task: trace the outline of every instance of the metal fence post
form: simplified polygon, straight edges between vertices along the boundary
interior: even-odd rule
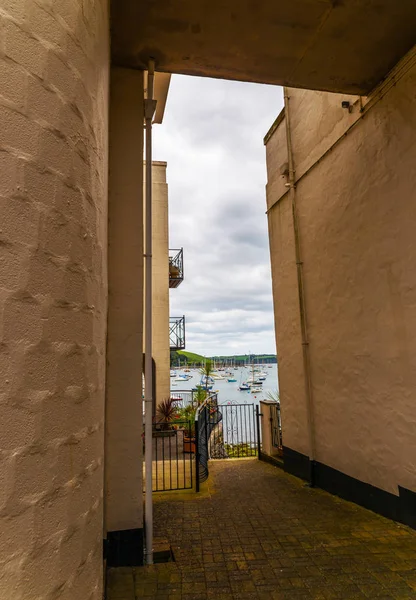
[[[207,462],[208,462],[210,457],[209,438],[209,434],[208,423],[207,418],[209,410],[209,405],[208,402],[204,410],[205,424],[205,432],[206,442]]]
[[[256,414],[257,436],[257,443],[258,457],[260,460],[261,450],[260,429],[260,416],[259,407],[257,404],[255,408]]]
[[[196,487],[196,492],[200,492],[200,473],[199,466],[200,462],[199,439],[199,421],[198,416],[195,420],[195,461],[196,471],[195,475]]]

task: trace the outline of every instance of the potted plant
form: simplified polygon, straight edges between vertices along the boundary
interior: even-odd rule
[[[195,418],[197,409],[208,398],[208,392],[204,387],[199,385],[194,391],[193,396],[192,403],[182,409],[181,416],[186,423],[184,430],[184,436],[183,440],[184,448],[184,453],[196,453],[195,424]]]
[[[173,422],[177,416],[178,410],[174,399],[170,398],[167,398],[160,403],[157,408],[156,415],[156,425],[158,429],[162,434],[169,435],[175,435],[175,429],[173,426]]]
[[[183,449],[184,453],[195,453],[196,449],[195,432],[195,417],[197,406],[193,404],[190,404],[181,410],[181,415],[180,417],[183,421]]]
[[[196,443],[195,434],[190,432],[188,435],[184,434],[183,441],[183,452],[187,454],[195,454],[196,452]]]

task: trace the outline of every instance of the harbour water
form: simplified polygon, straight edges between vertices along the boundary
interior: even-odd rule
[[[277,364],[265,365],[262,370],[267,374],[266,379],[263,383],[261,392],[253,393],[249,391],[239,391],[239,385],[246,380],[252,373],[252,368],[240,367],[234,370],[234,378],[238,381],[234,382],[228,382],[227,378],[216,380],[214,382],[212,391],[218,392],[218,399],[219,403],[224,404],[228,402],[246,404],[258,403],[261,400],[266,399],[269,391],[275,396],[278,391],[278,373]],[[201,374],[199,369],[191,369],[188,374],[193,377],[187,381],[175,381],[175,377],[171,377],[171,390],[172,394],[177,394],[179,390],[191,390],[201,383]],[[171,369],[178,374],[185,374],[183,369]],[[224,370],[217,373],[225,377]]]

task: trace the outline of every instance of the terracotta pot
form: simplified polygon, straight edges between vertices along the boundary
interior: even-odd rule
[[[189,436],[184,436],[183,441],[183,452],[186,453],[194,453],[195,455],[196,449],[195,438],[187,437]]]

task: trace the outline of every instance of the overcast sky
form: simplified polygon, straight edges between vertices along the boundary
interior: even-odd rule
[[[154,127],[154,160],[168,161],[167,175],[169,191],[170,248],[184,247],[185,280],[179,288],[170,291],[171,316],[186,316],[186,349],[203,355],[261,353],[275,353],[275,348],[265,194],[266,174],[264,136],[282,108],[282,89],[276,87],[176,75],[172,77],[163,124]]]

